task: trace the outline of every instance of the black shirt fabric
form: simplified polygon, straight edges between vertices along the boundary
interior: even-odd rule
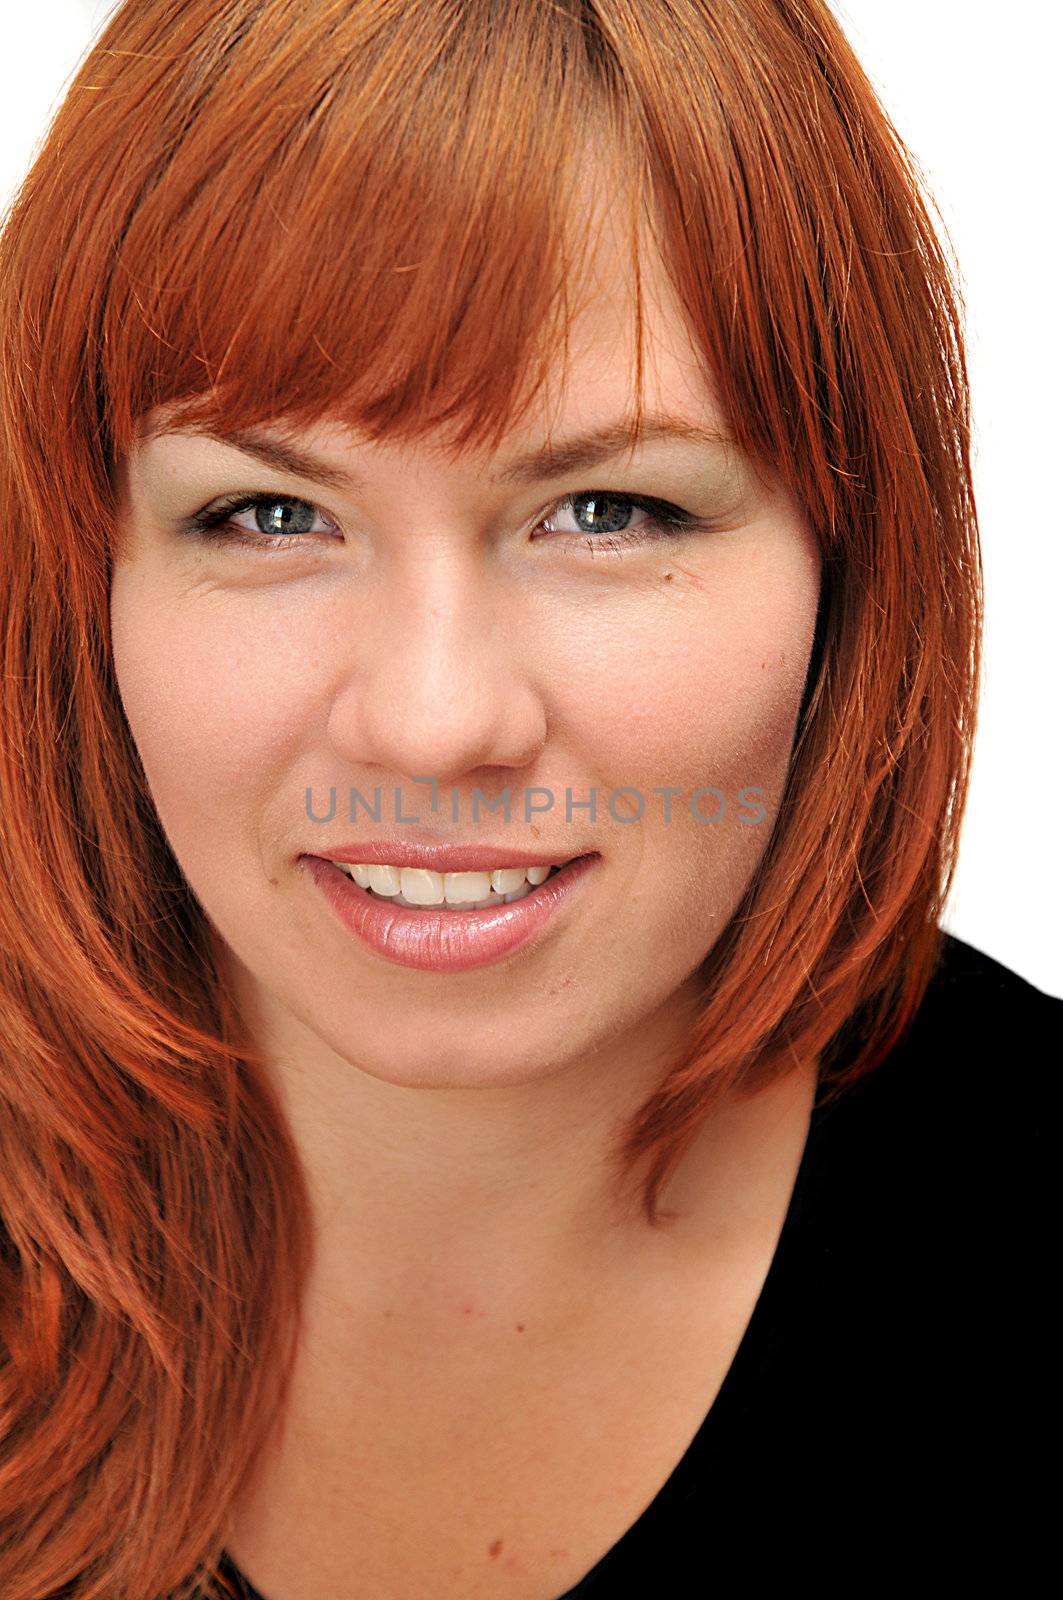
[[[826,1105],[819,1091],[784,1227],[759,1299],[724,1383],[687,1451],[639,1518],[562,1600],[765,1594],[767,1585],[801,1580],[861,1598],[888,1583],[994,1586],[1001,1593],[1033,1593],[1054,1566],[1046,1459],[1054,1455],[1054,1312],[1048,1311],[1055,1256],[1053,1167],[1060,1123],[1057,1078],[1063,1058],[1063,1003],[949,933],[944,934],[939,962],[923,1003],[904,1040],[869,1074]],[[218,1595],[264,1600],[226,1556],[220,1569]]]

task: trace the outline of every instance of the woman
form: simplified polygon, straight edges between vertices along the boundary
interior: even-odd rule
[[[1063,1005],[938,928],[963,812],[976,708],[982,601],[959,300],[904,152],[830,12],[812,0],[550,0],[298,6],[279,0],[125,0],[69,90],[0,239],[3,545],[3,1046],[0,1050],[0,1591],[11,1600],[259,1594],[271,1599],[676,1594],[798,1573],[819,1578],[990,1561],[985,1506],[1005,1546],[1021,1528],[1016,1464],[1003,1469],[1000,1362],[1027,1349],[1033,1318],[985,1276],[1024,1268],[1046,1245],[1024,1112],[998,1090],[1002,1058],[1056,1048]],[[988,1138],[1005,1152],[999,1192],[982,1177]]]

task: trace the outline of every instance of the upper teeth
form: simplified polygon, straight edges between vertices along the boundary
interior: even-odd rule
[[[334,862],[360,886],[386,896],[400,896],[415,905],[472,904],[485,900],[492,893],[505,896],[542,883],[552,870],[551,866],[533,865],[490,871],[438,873],[430,870],[379,864],[354,864]]]

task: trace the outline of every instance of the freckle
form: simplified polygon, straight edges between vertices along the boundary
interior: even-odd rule
[[[525,1325],[519,1324],[515,1326],[518,1333],[523,1333],[525,1330]]]
[[[672,581],[674,577],[674,574],[670,572],[665,572],[662,576],[664,581]]]
[[[488,1550],[489,1555],[492,1560],[497,1559],[501,1552],[503,1547],[503,1541],[500,1539],[496,1539],[489,1545]]]

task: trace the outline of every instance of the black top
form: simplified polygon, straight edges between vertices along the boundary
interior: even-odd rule
[[[764,1580],[836,1582],[850,1595],[863,1595],[886,1576],[918,1584],[937,1574],[957,1593],[964,1574],[984,1588],[995,1573],[1016,1594],[1048,1564],[1049,1494],[1039,1460],[1055,1453],[1049,1418],[1048,1284],[1056,1240],[1050,1229],[1049,1167],[1058,1142],[1057,1072],[1063,1057],[1063,1003],[948,933],[923,1005],[906,1037],[877,1068],[826,1106],[818,1097],[785,1224],[755,1310],[717,1398],[684,1456],[638,1520],[562,1600],[767,1593]],[[225,1557],[218,1594],[265,1600]],[[741,1589],[718,1585],[725,1575],[740,1575]]]

